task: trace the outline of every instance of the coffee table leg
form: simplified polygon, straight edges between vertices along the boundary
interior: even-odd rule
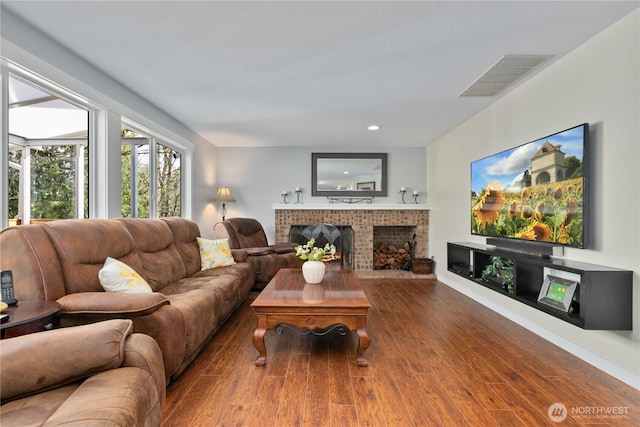
[[[266,316],[258,316],[258,325],[253,334],[253,343],[259,354],[259,356],[254,362],[256,366],[264,366],[266,362],[266,347],[264,341],[264,336],[266,332]]]
[[[357,353],[357,362],[358,366],[363,367],[367,367],[368,363],[364,355],[365,351],[369,348],[370,344],[370,339],[366,330],[366,317],[357,319],[357,334],[359,338]]]

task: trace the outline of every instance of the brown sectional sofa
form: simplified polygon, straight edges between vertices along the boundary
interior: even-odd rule
[[[74,425],[72,426],[159,426],[161,422],[161,407],[165,399],[165,379],[161,352],[156,342],[149,336],[142,334],[132,334],[132,320],[115,319],[81,326],[31,334],[0,341],[0,387],[2,402],[0,409],[0,425],[7,427]]]
[[[7,228],[0,232],[0,269],[13,271],[15,292],[17,300],[51,300],[61,304],[61,326],[65,327],[91,323],[107,319],[124,318],[133,320],[133,331],[146,334],[154,338],[162,352],[167,383],[178,376],[193,360],[217,330],[245,299],[254,283],[255,273],[253,265],[246,262],[246,251],[232,250],[236,265],[201,271],[199,247],[196,239],[200,234],[197,223],[183,218],[164,218],[159,219],[90,219],[66,220]],[[143,294],[106,293],[99,283],[98,274],[108,256],[128,264],[148,282],[154,292]]]

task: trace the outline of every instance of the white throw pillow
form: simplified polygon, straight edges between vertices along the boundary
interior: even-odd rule
[[[99,279],[102,286],[107,292],[136,293],[152,293],[153,291],[146,281],[134,270],[124,263],[108,256],[103,267],[98,273]]]
[[[197,237],[201,259],[201,270],[205,270],[224,266],[228,266],[236,264],[231,252],[228,239],[224,239],[210,240]]]

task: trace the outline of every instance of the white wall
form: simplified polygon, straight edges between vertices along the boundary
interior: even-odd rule
[[[192,174],[193,178],[192,189],[192,219],[198,223],[202,236],[206,238],[215,238],[213,227],[218,220],[216,208],[211,200],[215,194],[218,185],[219,169],[217,162],[218,156],[216,147],[209,143],[201,143],[196,146],[195,153],[192,164]]]
[[[430,250],[445,266],[447,241],[485,241],[470,234],[470,162],[494,153],[585,122],[590,123],[593,164],[593,197],[596,207],[594,218],[595,243],[591,249],[566,249],[565,258],[634,270],[633,331],[586,331],[554,318],[454,275],[441,268],[437,272],[440,280],[553,341],[577,355],[635,387],[640,389],[640,306],[639,302],[640,242],[640,106],[640,11],[636,10],[491,106],[430,145],[427,150],[428,190],[432,207],[430,218]]]
[[[426,178],[426,148],[402,148],[392,147],[363,150],[351,150],[347,148],[325,147],[310,148],[294,147],[244,148],[230,148],[220,147],[218,151],[219,158],[218,163],[220,184],[229,186],[237,202],[227,205],[228,217],[250,217],[258,219],[264,227],[269,241],[273,243],[275,239],[274,213],[271,205],[281,203],[281,194],[284,189],[289,192],[288,201],[295,202],[295,187],[304,189],[300,199],[306,204],[329,204],[325,197],[311,197],[311,152],[388,152],[388,197],[376,197],[373,203],[399,203],[401,199],[399,192],[400,187],[406,187],[408,192],[404,200],[408,202],[412,201],[411,193],[415,190],[420,191],[419,203],[428,203],[428,198],[424,195]]]

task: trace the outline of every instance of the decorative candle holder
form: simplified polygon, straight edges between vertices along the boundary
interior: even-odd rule
[[[288,193],[285,189],[283,192],[282,190],[282,203],[284,204],[288,204],[287,199]]]
[[[401,195],[401,204],[406,204],[405,198],[406,188],[402,186],[399,192]]]
[[[296,196],[296,200],[295,204],[302,204],[301,200],[300,199],[300,194],[302,193],[302,189],[300,187],[296,187],[295,190]]]

